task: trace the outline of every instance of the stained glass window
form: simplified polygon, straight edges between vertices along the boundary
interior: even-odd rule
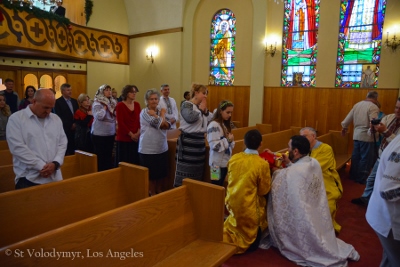
[[[233,85],[234,79],[235,55],[236,19],[234,13],[228,9],[222,9],[215,14],[212,20],[211,24],[210,39],[211,37],[210,54],[210,67],[209,84],[214,85],[229,86]]]
[[[386,0],[341,0],[340,26],[338,47],[336,73],[335,87],[372,88],[377,88],[378,82],[379,68],[382,40],[382,32],[386,6]]]
[[[285,0],[284,23],[283,33],[282,70],[282,74],[281,85],[286,87],[295,86],[299,86],[306,87],[315,86],[315,77],[317,57],[317,38],[319,23],[319,10],[320,0]]]

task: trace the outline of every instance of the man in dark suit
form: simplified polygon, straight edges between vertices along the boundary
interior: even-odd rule
[[[65,13],[66,11],[64,7],[62,7],[62,1],[57,1],[56,4],[58,5],[54,6],[51,6],[50,8],[50,12],[51,12],[58,15],[62,17],[65,17]]]
[[[61,85],[61,90],[62,96],[56,100],[55,107],[55,112],[61,119],[63,123],[63,128],[68,140],[68,144],[67,149],[65,155],[73,155],[75,150],[75,128],[76,126],[74,122],[74,115],[76,111],[79,107],[76,99],[71,98],[72,90],[70,84],[64,83],[66,84]]]

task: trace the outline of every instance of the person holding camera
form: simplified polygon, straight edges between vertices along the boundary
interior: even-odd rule
[[[379,153],[379,156],[375,163],[371,172],[367,179],[366,183],[366,187],[361,197],[357,198],[351,200],[352,203],[363,206],[367,206],[373,190],[376,176],[379,164],[379,158],[384,150],[387,146],[396,136],[400,134],[400,98],[398,98],[396,103],[395,110],[394,114],[390,114],[384,117],[381,121],[376,124],[371,122],[371,126],[369,130],[368,129],[368,134],[372,136],[375,132],[376,139],[380,136],[384,137],[383,138],[380,145],[378,153]]]
[[[378,97],[378,93],[375,91],[370,91],[367,95],[366,99],[355,104],[352,109],[341,123],[342,127],[342,137],[348,132],[348,127],[352,121],[354,126],[353,138],[354,146],[351,158],[350,179],[361,184],[365,184],[371,169],[374,162],[374,151],[375,145],[374,138],[368,134],[368,130],[370,127],[371,120],[377,118],[379,113],[379,109],[377,105]]]

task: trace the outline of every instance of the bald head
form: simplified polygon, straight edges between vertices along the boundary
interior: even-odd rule
[[[33,113],[39,118],[44,118],[48,116],[51,112],[55,105],[55,99],[54,94],[51,90],[47,89],[40,89],[36,91],[34,96],[32,105],[30,107]]]

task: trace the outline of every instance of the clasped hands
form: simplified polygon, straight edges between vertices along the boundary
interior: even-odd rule
[[[41,171],[40,172],[40,176],[46,178],[50,177],[55,171],[56,166],[55,165],[55,164],[51,162],[46,164],[45,164]]]

